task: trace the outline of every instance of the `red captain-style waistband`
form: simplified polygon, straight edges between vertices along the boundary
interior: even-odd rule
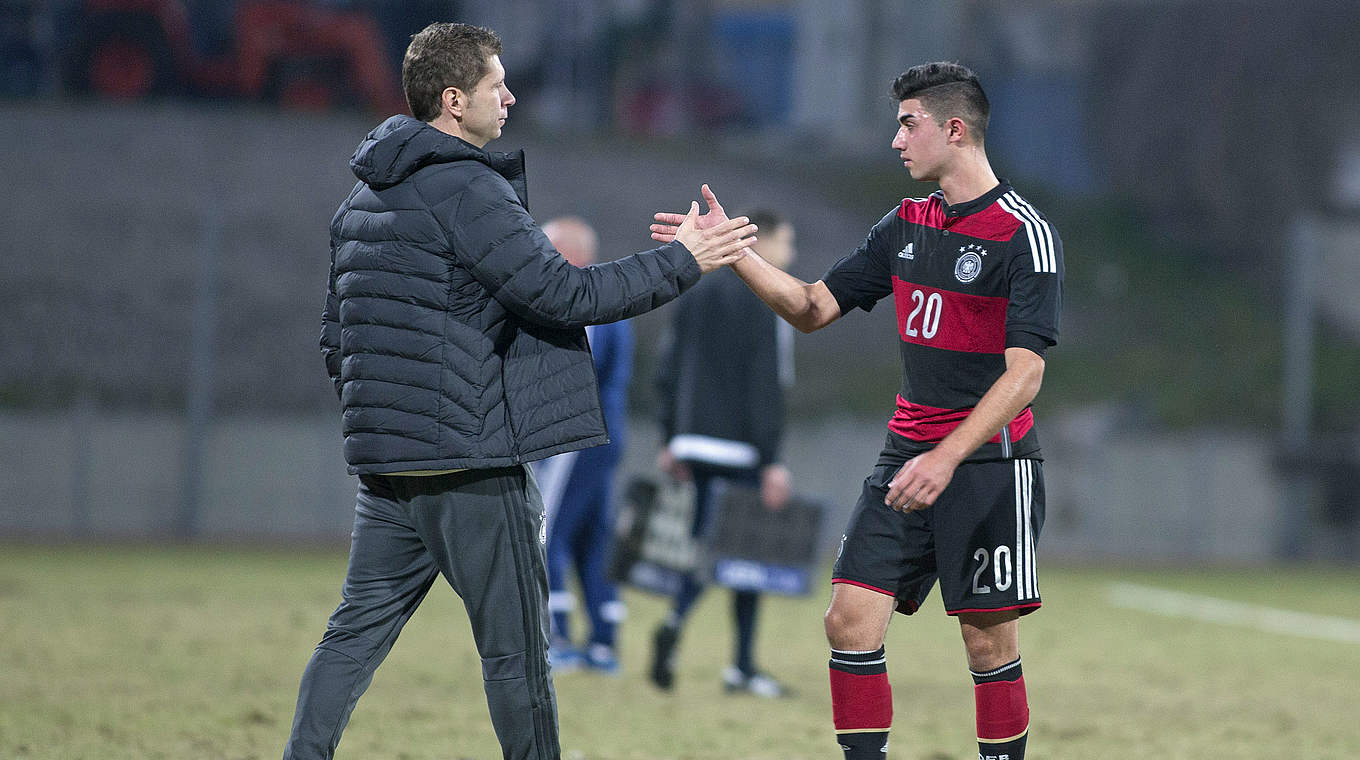
[[[945,409],[907,402],[899,393],[897,397],[897,409],[889,424],[890,430],[912,440],[920,442],[939,442],[957,427],[971,412],[973,408]],[[1027,407],[1006,425],[1012,442],[1018,441],[1032,429],[1034,422],[1032,410]],[[1002,442],[1000,432],[988,440],[992,443]]]

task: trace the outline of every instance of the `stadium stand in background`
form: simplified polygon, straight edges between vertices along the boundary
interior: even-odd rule
[[[254,0],[192,5],[176,0],[85,0],[79,7],[64,65],[66,82],[73,94],[94,93],[113,98],[131,100],[177,94],[265,101],[292,108],[323,110],[337,104],[358,105],[376,112],[405,111],[397,73],[389,61],[376,22],[368,12],[277,0]]]

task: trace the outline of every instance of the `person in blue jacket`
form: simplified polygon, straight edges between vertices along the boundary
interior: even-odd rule
[[[607,572],[613,541],[613,480],[625,445],[628,386],[631,376],[634,338],[628,321],[586,326],[610,443],[601,446],[562,454],[534,463],[547,512],[547,537],[546,554],[549,585],[549,608],[552,617],[549,656],[555,673],[584,668],[610,674],[618,673],[619,665],[615,648],[617,623],[624,617],[625,609]],[[591,225],[577,217],[560,217],[543,224],[543,232],[568,262],[578,267],[589,267],[598,260],[598,239]],[[567,585],[574,566],[590,628],[584,647],[574,645],[570,627],[571,614],[579,605]]]

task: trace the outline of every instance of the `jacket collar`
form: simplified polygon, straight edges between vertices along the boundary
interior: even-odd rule
[[[513,188],[522,205],[527,209],[527,187],[524,151],[506,152],[487,151],[407,115],[395,115],[386,120],[367,135],[357,148],[350,162],[351,169],[358,179],[374,189],[384,189],[398,184],[423,167],[435,164],[469,160],[481,162],[505,178]]]

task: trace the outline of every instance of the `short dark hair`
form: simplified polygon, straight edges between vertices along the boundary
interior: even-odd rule
[[[402,83],[407,102],[415,119],[428,122],[438,117],[442,109],[441,95],[449,86],[468,92],[490,71],[490,58],[502,53],[502,45],[497,33],[487,28],[458,23],[441,22],[432,24],[414,35],[405,53],[402,68]]]
[[[990,104],[975,73],[961,64],[941,61],[917,65],[900,74],[892,84],[892,93],[898,102],[913,98],[919,99],[928,110],[937,115],[937,123],[956,117],[960,118],[975,135],[978,144],[984,141],[990,114]]]
[[[780,213],[770,208],[762,207],[751,210],[743,215],[747,216],[750,222],[758,227],[761,233],[767,234],[771,233],[776,229],[787,224],[787,219]]]

